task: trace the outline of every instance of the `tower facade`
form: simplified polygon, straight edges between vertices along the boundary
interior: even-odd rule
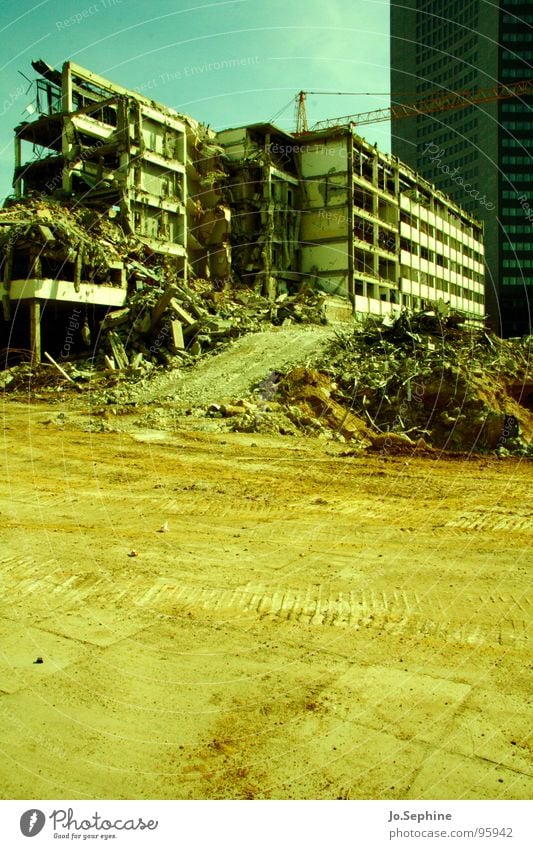
[[[533,95],[507,98],[428,115],[392,121],[392,150],[401,159],[449,195],[466,210],[484,222],[486,251],[485,297],[489,322],[496,331],[508,337],[530,333],[533,286]],[[470,91],[513,83],[533,77],[533,4],[508,0],[493,4],[475,0],[391,0],[391,87],[393,103],[408,103],[434,92],[464,92],[466,102]]]

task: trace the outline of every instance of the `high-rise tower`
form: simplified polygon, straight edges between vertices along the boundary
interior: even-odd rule
[[[533,95],[468,106],[464,109],[392,121],[392,151],[400,158],[452,197],[458,203],[485,223],[486,303],[492,326],[503,335],[512,336],[530,333],[533,296]],[[391,87],[393,103],[411,102],[432,92],[466,92],[492,86],[509,84],[533,77],[533,3],[502,0],[500,4],[477,0],[391,0]]]

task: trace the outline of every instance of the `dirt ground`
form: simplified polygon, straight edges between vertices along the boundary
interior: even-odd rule
[[[84,399],[77,399],[74,424],[68,402],[19,401],[2,402],[4,433],[0,546],[0,734],[3,752],[1,782],[3,798],[288,799],[526,799],[532,795],[528,664],[531,615],[531,518],[527,507],[532,465],[518,459],[389,456],[385,453],[347,456],[347,445],[305,438],[193,431],[184,419],[169,432],[138,427],[125,416],[108,432],[93,432]]]

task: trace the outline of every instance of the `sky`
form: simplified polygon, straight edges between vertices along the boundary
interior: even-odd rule
[[[288,131],[295,129],[295,98],[299,90],[348,92],[341,96],[310,94],[307,99],[309,124],[325,118],[351,114],[389,105],[389,0],[167,0],[24,0],[0,0],[0,33],[4,47],[0,79],[0,205],[11,190],[13,163],[13,127],[30,117],[27,107],[35,104],[35,74],[30,61],[40,58],[59,69],[69,59],[104,77],[210,125],[214,130],[275,119],[274,123]],[[390,124],[385,122],[363,127],[362,135],[385,151],[390,152]]]

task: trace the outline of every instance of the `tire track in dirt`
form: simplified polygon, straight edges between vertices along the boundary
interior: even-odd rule
[[[139,584],[133,589],[131,601],[137,606],[168,614],[184,610],[202,610],[220,613],[226,617],[233,612],[272,622],[293,622],[312,627],[337,627],[359,630],[364,628],[393,633],[420,636],[432,635],[447,642],[477,645],[510,645],[527,640],[529,615],[532,604],[530,599],[482,597],[462,598],[462,602],[472,610],[478,610],[492,604],[497,606],[497,616],[490,615],[492,624],[471,620],[466,622],[454,621],[450,615],[452,604],[446,608],[440,599],[420,599],[416,593],[395,590],[387,592],[371,588],[359,589],[332,590],[321,585],[313,585],[299,589],[249,584],[235,588],[206,588],[160,580],[143,590]]]
[[[451,519],[446,523],[446,527],[457,528],[467,530],[487,530],[485,531],[511,530],[522,531],[533,530],[533,518],[528,514],[520,514],[516,513],[510,514],[495,510],[485,510],[472,511],[455,518]]]
[[[118,590],[111,577],[87,573],[64,572],[53,560],[37,565],[29,558],[8,558],[0,562],[0,602],[14,604],[35,603],[39,608],[61,606],[61,610],[78,609],[81,602],[109,609],[129,607],[173,616],[184,611],[205,611],[225,619],[251,617],[260,621],[297,623],[307,627],[329,627],[356,630],[368,629],[387,633],[436,638],[443,641],[471,645],[514,645],[528,640],[533,599],[498,593],[461,597],[462,607],[474,612],[466,623],[454,618],[454,598],[448,602],[437,596],[420,598],[416,592],[395,589],[387,591],[370,586],[336,589],[324,584],[313,584],[298,588],[286,586],[248,583],[234,587],[201,585],[143,575],[135,576]],[[479,621],[479,612],[484,614],[484,621]]]

